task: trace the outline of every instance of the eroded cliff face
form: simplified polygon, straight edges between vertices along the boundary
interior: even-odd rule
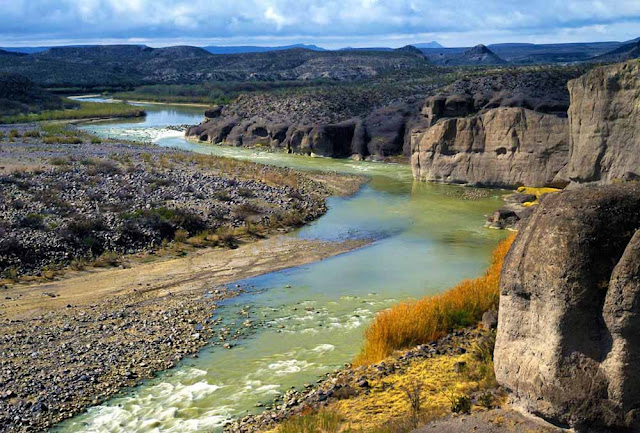
[[[640,417],[640,376],[637,369],[640,358],[640,213],[640,183],[630,183],[584,188],[546,196],[525,227],[518,235],[505,261],[501,275],[499,321],[494,357],[496,378],[508,392],[513,403],[560,426],[582,428],[591,427],[638,428]]]
[[[570,143],[570,154],[567,167],[560,173],[560,177],[579,183],[589,182],[608,183],[617,179],[635,179],[640,177],[640,100],[640,63],[635,60],[629,62],[597,68],[574,80],[569,81],[571,104],[569,109]]]
[[[414,176],[422,180],[489,186],[516,187],[522,185],[535,186],[550,185],[566,163],[569,149],[568,119],[521,108],[495,108],[477,116],[441,119],[425,130],[414,130],[412,137],[412,156],[411,160]],[[468,110],[468,104],[461,100],[446,105],[434,103],[429,106],[429,113],[433,116],[442,113]]]
[[[430,98],[422,110],[428,129],[416,129],[412,135],[412,165],[415,178],[426,180],[497,186],[560,186],[568,184],[597,183],[606,184],[616,180],[631,180],[640,178],[640,100],[640,65],[637,60],[625,63],[597,68],[568,83],[571,103],[568,112],[568,120],[554,112],[545,115],[537,108],[533,112],[528,106],[559,108],[550,103],[513,97],[501,100],[503,105],[520,104],[519,108],[494,108],[486,110],[493,102],[486,104],[481,114],[472,115],[479,104],[468,95],[448,95]]]

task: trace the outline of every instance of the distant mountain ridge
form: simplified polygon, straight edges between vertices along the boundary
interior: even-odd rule
[[[16,54],[0,55],[0,72],[20,74],[45,87],[94,87],[107,86],[130,87],[145,84],[176,84],[201,83],[206,81],[291,80],[311,80],[322,79],[344,81],[356,80],[375,76],[386,71],[422,68],[428,65],[423,53],[413,46],[386,52],[359,51],[355,52],[333,51],[316,51],[303,48],[297,48],[267,52],[217,55],[199,47],[181,46],[154,48],[142,45],[101,45],[78,47],[56,47],[30,55]]]
[[[328,51],[323,48],[313,44],[292,44],[294,45],[276,46],[206,46],[201,48],[213,54],[232,54],[255,53],[278,51],[300,48],[315,51]]]
[[[441,44],[436,41],[430,41],[432,42],[425,43],[411,44],[415,47],[420,49],[427,48],[437,49],[440,48],[445,48]]]
[[[622,62],[633,59],[640,58],[640,38],[628,43],[621,46],[616,49],[604,54],[593,58],[592,60],[598,62]]]
[[[611,41],[607,42],[563,43],[554,44],[508,43],[491,44],[486,47],[501,58],[513,64],[570,63],[588,61],[597,56],[607,53],[633,41],[625,42]],[[454,47],[450,48],[421,48],[429,60],[435,63],[440,63],[445,59],[470,49],[470,47]]]

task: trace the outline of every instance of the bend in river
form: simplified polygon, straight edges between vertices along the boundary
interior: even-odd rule
[[[180,132],[171,130],[166,126],[200,123],[203,108],[147,105],[148,115],[144,120],[121,120],[84,126],[88,131],[111,137],[152,141],[160,145],[307,170],[327,170],[371,175],[371,181],[353,196],[329,198],[329,211],[317,221],[287,236],[333,240],[352,238],[376,239],[370,246],[316,263],[260,276],[238,283],[247,288],[247,293],[226,302],[216,313],[226,324],[240,324],[248,320],[258,326],[254,333],[229,350],[210,345],[195,358],[186,359],[177,367],[59,425],[54,432],[217,432],[229,419],[260,411],[257,405],[269,402],[275,395],[316,380],[325,373],[350,361],[359,351],[365,326],[376,312],[398,301],[438,292],[463,279],[481,274],[487,266],[491,250],[505,233],[483,228],[484,216],[500,207],[499,191],[482,190],[477,196],[469,188],[413,182],[409,166],[307,157],[280,153],[259,152],[251,149],[196,144],[185,140]]]

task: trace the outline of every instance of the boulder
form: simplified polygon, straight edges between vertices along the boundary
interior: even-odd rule
[[[238,123],[238,119],[231,117],[218,117],[220,118],[210,119],[199,125],[193,126],[188,128],[185,133],[185,136],[195,138],[201,141],[204,141],[216,144],[226,141],[227,137],[236,126]]]
[[[569,109],[570,143],[570,157],[566,168],[558,176],[577,183],[593,182],[608,183],[617,179],[632,179],[640,176],[640,103],[640,65],[637,60],[630,62],[596,68],[576,79],[569,81],[571,104]]]
[[[482,327],[486,330],[491,330],[495,328],[496,328],[498,321],[498,315],[496,311],[492,309],[485,312],[482,317],[481,324],[482,322]]]
[[[427,99],[422,109],[422,114],[427,120],[428,125],[432,127],[440,118],[457,117],[463,117],[469,115],[478,111],[475,106],[472,96],[465,94],[439,94]]]
[[[474,117],[442,119],[433,126],[425,130],[418,130],[411,136],[412,154],[411,162],[414,176],[422,180],[464,184],[507,187],[530,186],[544,186],[550,184],[566,163],[568,156],[569,137],[566,119],[553,115],[540,113],[521,108],[496,108]]]
[[[222,106],[214,106],[204,111],[206,112],[205,113],[205,119],[208,120],[217,118],[221,116],[223,108]]]
[[[315,154],[315,155],[333,157],[347,157],[351,155],[351,146],[354,136],[356,125],[353,121],[343,122],[344,123],[325,125],[327,124],[318,125],[314,126],[309,133],[308,140],[303,141],[301,148],[302,153]]]
[[[640,184],[631,182],[598,187],[587,187],[544,196],[526,226],[518,235],[506,257],[501,275],[499,321],[494,357],[496,378],[508,392],[514,404],[559,426],[583,429],[587,427],[638,428],[636,414],[640,404],[640,374],[637,369],[640,352],[640,318],[638,309],[640,305]]]

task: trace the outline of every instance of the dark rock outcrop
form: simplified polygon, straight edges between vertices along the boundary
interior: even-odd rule
[[[223,107],[221,106],[213,106],[205,111],[205,119],[208,120],[220,117],[221,116]]]
[[[640,184],[632,183],[585,188],[546,196],[525,227],[519,234],[505,260],[501,278],[499,321],[495,355],[495,369],[497,380],[508,391],[513,403],[560,426],[582,429],[586,427],[638,428],[637,414],[640,407],[640,391],[637,365],[640,355]]]
[[[374,109],[366,115],[355,117],[339,122],[314,122],[303,119],[298,123],[294,121],[295,117],[269,113],[264,116],[245,117],[230,110],[217,108],[209,110],[205,113],[206,119],[202,124],[188,128],[185,135],[190,138],[217,144],[252,147],[266,147],[294,153],[331,157],[353,157],[357,159],[377,159],[397,155],[410,156],[409,133],[419,120],[417,115],[419,104],[415,99],[408,102],[396,102]]]
[[[551,183],[566,163],[568,152],[567,120],[553,115],[543,114],[520,108],[498,108],[473,117],[442,119],[427,130],[415,130],[412,139],[412,153],[411,162],[415,178],[423,180],[476,185],[515,187],[524,185],[533,186],[543,186]]]
[[[607,183],[617,179],[636,179],[640,176],[640,102],[640,65],[637,61],[629,62],[595,69],[577,79],[570,81],[568,85],[571,97],[571,105],[569,110],[570,140],[570,157],[566,168],[560,173],[559,177],[578,183],[592,182]]]

